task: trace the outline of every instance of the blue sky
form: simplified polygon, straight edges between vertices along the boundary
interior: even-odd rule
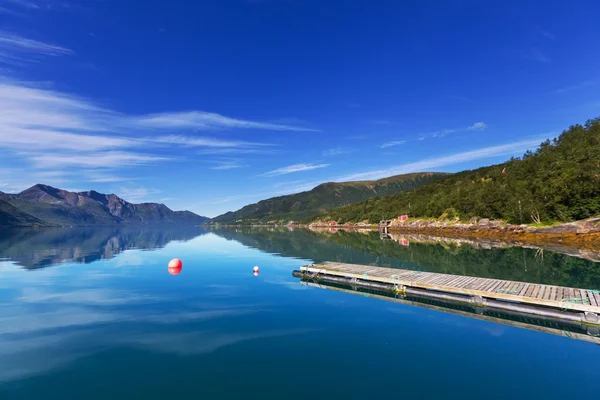
[[[389,1],[249,0],[179,1],[45,0],[0,0],[0,191],[17,192],[39,182],[68,189],[115,193],[132,202],[156,201],[211,217],[268,197],[310,189],[321,182],[377,178],[414,171],[457,171],[498,162],[522,153],[571,125],[600,115],[600,24],[600,3],[593,1]]]

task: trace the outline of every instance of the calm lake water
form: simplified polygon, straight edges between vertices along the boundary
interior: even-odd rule
[[[395,397],[461,399],[596,398],[600,376],[600,346],[595,343],[426,308],[303,285],[290,273],[304,264],[327,260],[600,289],[600,263],[547,251],[518,248],[479,248],[449,241],[420,243],[411,238],[405,245],[380,238],[379,233],[289,231],[261,229],[208,231],[196,228],[140,230],[72,229],[0,230],[0,399],[103,399],[214,398],[239,399],[374,398]],[[174,256],[183,260],[182,273],[171,276],[166,265]],[[254,265],[261,267],[259,275],[252,274]]]

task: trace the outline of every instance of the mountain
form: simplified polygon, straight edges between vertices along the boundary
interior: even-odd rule
[[[308,219],[322,214],[333,208],[349,204],[353,204],[370,198],[383,196],[413,189],[425,183],[447,176],[447,173],[423,172],[395,176],[375,181],[362,181],[338,183],[331,182],[322,184],[308,191],[290,195],[275,197],[248,205],[235,212],[229,212],[214,218],[211,222],[224,224],[231,223],[255,223],[299,221]]]
[[[45,185],[38,184],[17,194],[8,194],[0,192],[0,226],[32,226],[36,225],[61,226],[76,226],[130,224],[158,224],[173,223],[195,225],[206,223],[209,219],[187,211],[173,211],[163,204],[151,203],[133,204],[126,201],[113,194],[105,195],[95,191],[79,192],[71,192]]]
[[[511,223],[531,223],[546,224],[586,219],[600,214],[600,117],[581,125],[574,125],[553,140],[545,140],[535,152],[527,151],[522,158],[513,158],[505,163],[457,173],[419,187],[412,191],[370,200],[332,210],[326,217],[340,223],[364,221],[377,222],[384,219],[391,219],[407,213],[410,217],[440,217],[468,219],[476,217],[504,220]]]

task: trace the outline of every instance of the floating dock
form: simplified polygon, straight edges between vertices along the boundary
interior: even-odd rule
[[[316,282],[324,282],[364,289],[376,290],[401,296],[416,296],[450,302],[467,304],[482,310],[512,312],[558,321],[579,323],[592,327],[592,332],[596,332],[600,326],[600,290],[574,288],[513,281],[454,275],[363,265],[348,264],[332,262],[306,265],[293,272],[293,276]]]

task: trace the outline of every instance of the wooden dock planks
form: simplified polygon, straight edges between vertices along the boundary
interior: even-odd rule
[[[468,295],[476,295],[486,298],[512,301],[586,312],[600,313],[600,293],[596,290],[581,289],[531,283],[445,274],[372,266],[331,262],[317,264],[301,267],[302,271],[340,276],[426,289],[430,289],[452,293]]]

